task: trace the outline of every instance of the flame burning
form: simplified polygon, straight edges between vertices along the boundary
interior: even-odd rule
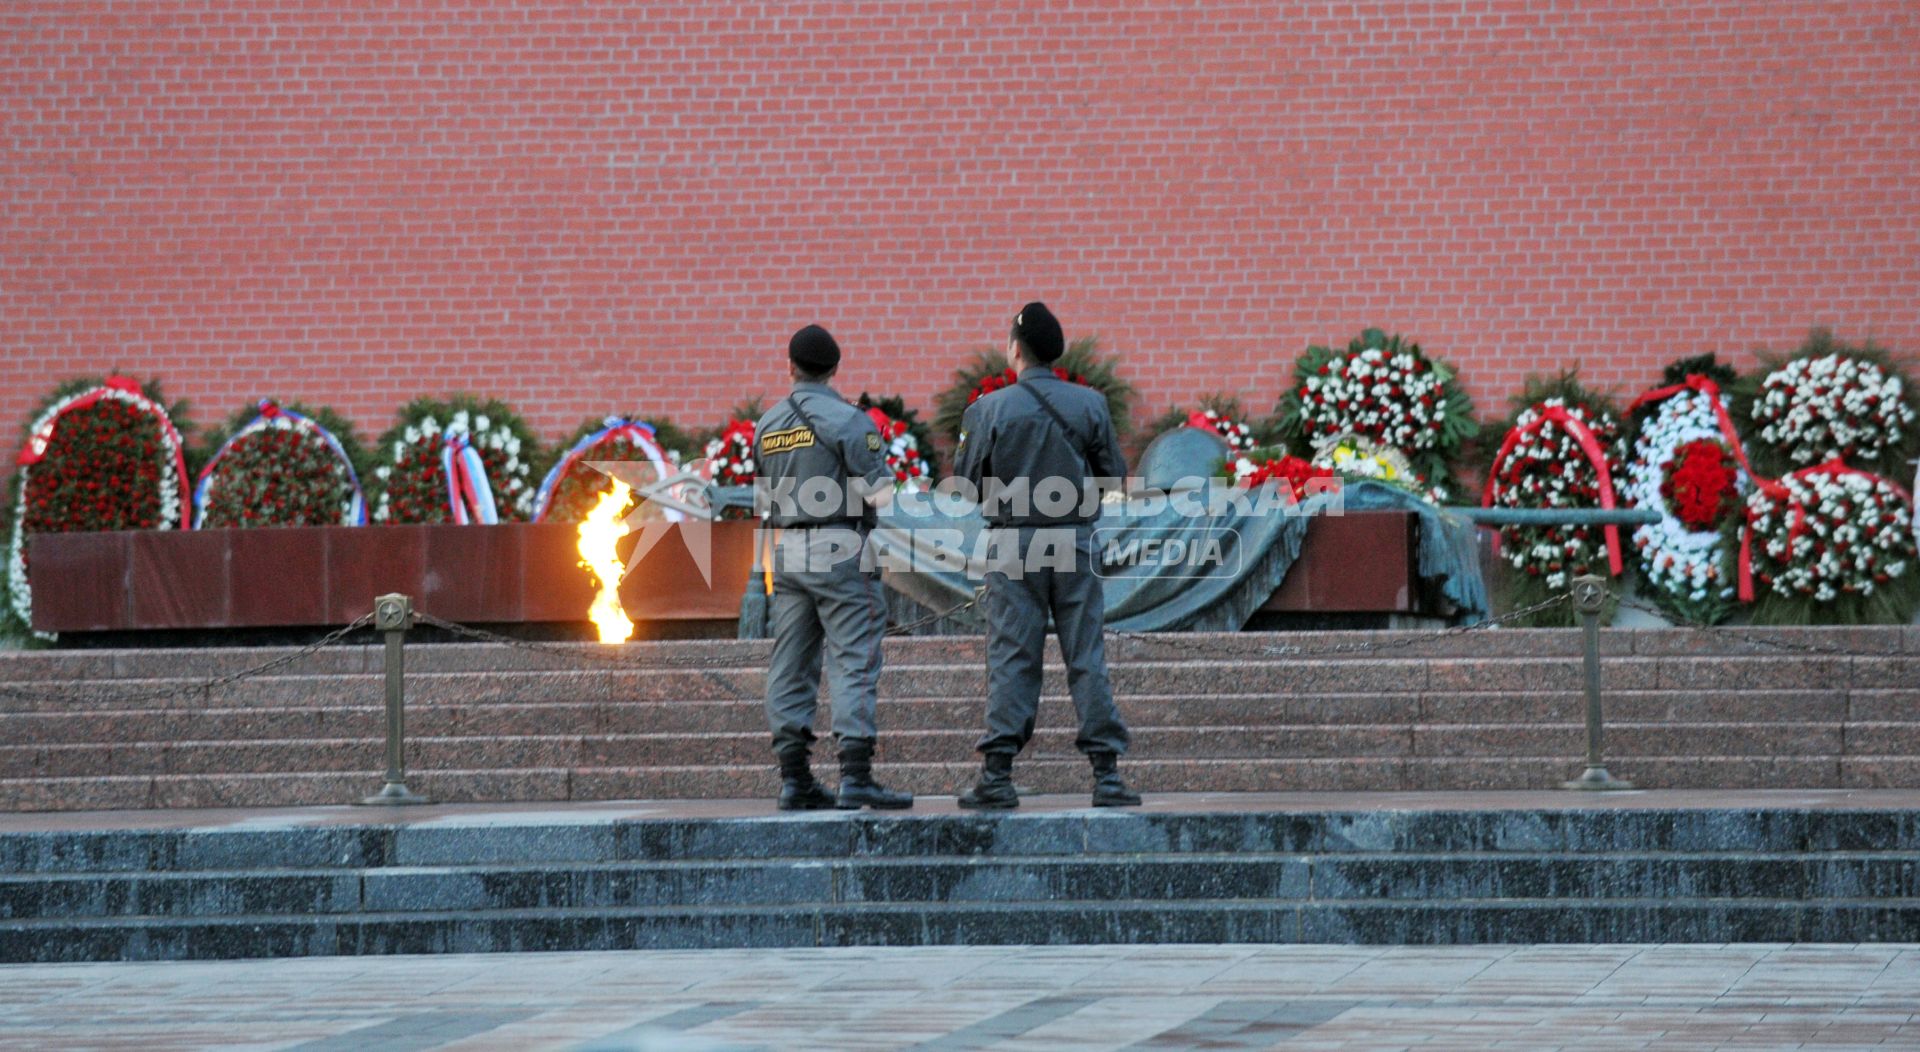
[[[631,489],[627,484],[616,480],[611,490],[602,494],[598,502],[578,527],[577,551],[581,558],[581,565],[592,573],[599,583],[598,592],[589,610],[589,617],[598,629],[600,643],[617,644],[626,641],[633,632],[634,624],[626,615],[617,591],[626,568],[615,550],[616,542],[629,531],[623,520],[627,506],[631,499]]]

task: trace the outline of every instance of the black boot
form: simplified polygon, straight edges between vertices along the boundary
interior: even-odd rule
[[[1019,797],[1010,777],[1014,754],[1007,752],[988,752],[983,755],[983,767],[979,782],[956,799],[959,807],[971,810],[993,810],[1018,808]]]
[[[1101,751],[1088,753],[1088,757],[1093,770],[1095,780],[1092,796],[1092,807],[1140,806],[1142,797],[1128,789],[1117,770],[1117,753]]]
[[[857,810],[865,806],[878,810],[911,809],[914,799],[912,794],[887,789],[873,780],[871,772],[874,743],[869,740],[849,738],[841,740],[839,756],[841,776],[836,807],[843,810]]]
[[[835,798],[815,781],[810,770],[808,746],[802,742],[784,747],[779,754],[782,788],[777,801],[777,808],[782,811],[827,809],[834,806]]]

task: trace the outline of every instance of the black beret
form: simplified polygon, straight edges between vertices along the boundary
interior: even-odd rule
[[[1052,363],[1064,354],[1064,339],[1060,324],[1044,303],[1037,301],[1026,304],[1014,320],[1012,333],[1037,361],[1043,364]]]
[[[833,336],[822,326],[811,324],[796,332],[790,339],[788,352],[790,360],[811,373],[817,374],[826,372],[837,367],[841,358],[841,351]]]

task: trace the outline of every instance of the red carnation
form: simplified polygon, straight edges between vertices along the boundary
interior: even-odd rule
[[[1704,439],[1685,444],[1677,453],[1676,465],[1659,487],[1662,497],[1670,502],[1674,513],[1689,529],[1697,531],[1713,528],[1732,507],[1736,496],[1735,485],[1737,473],[1725,449],[1717,442]]]

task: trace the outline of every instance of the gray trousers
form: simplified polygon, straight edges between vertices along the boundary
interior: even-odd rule
[[[999,527],[994,538],[1002,555],[1020,559],[1017,569],[989,569],[986,575],[986,647],[989,694],[986,732],[975,747],[982,752],[1019,752],[1032,739],[1041,690],[1046,630],[1051,613],[1066,665],[1069,690],[1080,721],[1076,747],[1084,753],[1102,751],[1125,754],[1131,737],[1113,701],[1104,654],[1104,595],[1095,571],[1091,524],[1042,527]],[[1055,531],[1042,537],[1055,551],[1071,546],[1071,566],[1035,566],[1029,556],[1040,531]]]
[[[776,753],[790,745],[811,743],[824,657],[832,706],[832,732],[836,738],[872,740],[876,737],[875,712],[885,624],[885,606],[879,577],[860,566],[865,534],[848,527],[781,530],[773,546],[773,595],[770,601],[770,620],[774,641],[764,702]]]

